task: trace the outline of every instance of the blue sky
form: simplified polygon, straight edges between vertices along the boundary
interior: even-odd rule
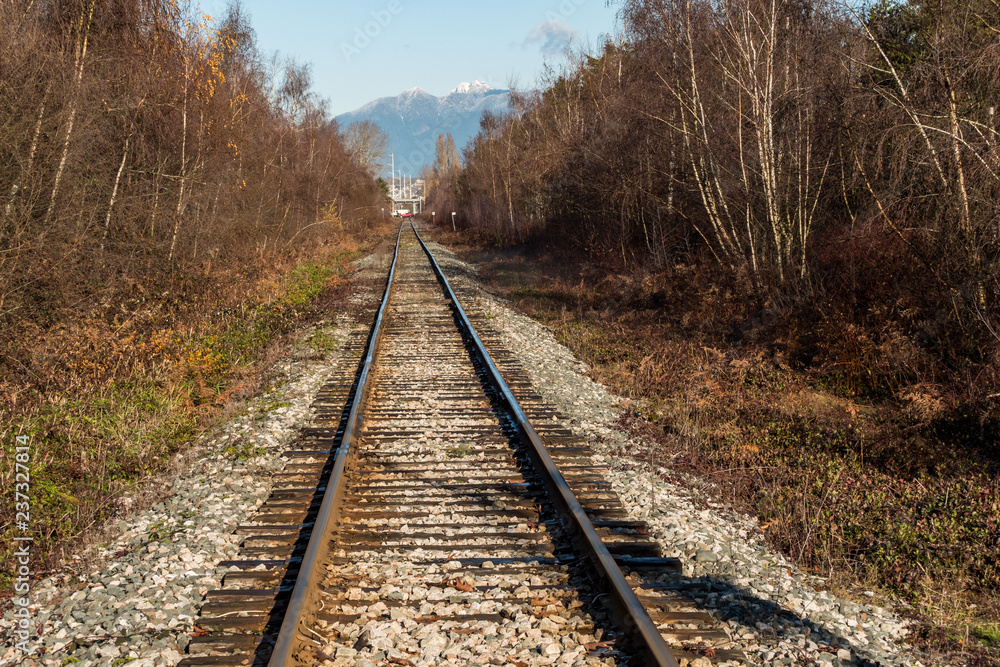
[[[377,97],[392,96],[416,86],[436,95],[444,95],[461,82],[479,80],[504,89],[513,76],[520,88],[532,88],[545,62],[563,63],[562,49],[568,39],[584,44],[597,44],[602,34],[615,33],[617,7],[608,7],[604,0],[508,0],[504,2],[473,2],[457,0],[359,0],[328,2],[301,0],[242,0],[251,17],[261,49],[312,64],[314,90],[329,100],[331,115],[350,111]],[[202,10],[219,18],[225,13],[226,0],[201,0]]]

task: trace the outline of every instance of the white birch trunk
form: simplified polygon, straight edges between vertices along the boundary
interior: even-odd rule
[[[182,143],[180,175],[180,186],[176,211],[176,216],[168,258],[168,264],[172,261],[175,253],[182,219],[186,180],[186,150],[188,111],[188,75],[187,58],[185,55],[185,79],[183,95],[182,120]]]
[[[83,12],[81,12],[79,26],[79,33],[76,57],[74,90],[70,105],[70,113],[64,142],[62,155],[57,170],[50,199],[50,204],[45,217],[45,222],[48,223],[54,211],[61,182],[64,173],[79,103],[79,98],[84,70],[90,28],[96,1],[91,0],[85,26]]]
[[[51,89],[51,84],[49,84],[39,108],[39,112],[37,117],[35,130],[29,152],[26,167],[22,173],[22,177],[12,185],[10,199],[5,209],[5,215],[8,217],[12,215],[14,206],[18,195],[22,187],[21,183],[24,179],[24,175],[30,175],[36,154],[42,126],[47,97]]]
[[[106,240],[108,236],[113,209],[116,201],[120,182],[126,161],[129,143],[131,135],[125,140],[122,159],[115,179],[107,213],[106,216],[104,228],[100,245],[100,251],[104,253]]]

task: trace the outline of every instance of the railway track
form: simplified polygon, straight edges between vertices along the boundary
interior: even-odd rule
[[[229,562],[223,590],[208,592],[184,665],[346,665],[495,664],[636,665],[744,664],[721,624],[684,598],[679,561],[663,557],[642,522],[632,521],[590,457],[589,446],[564,427],[565,418],[538,397],[517,360],[487,331],[477,334],[454,292],[414,229],[401,228],[384,298],[371,332],[354,331],[346,351],[348,361],[315,400],[316,421],[302,435],[271,495],[251,525],[237,529],[244,537],[240,560]]]

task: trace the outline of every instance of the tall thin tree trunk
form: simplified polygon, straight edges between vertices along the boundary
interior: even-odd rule
[[[863,28],[870,42],[878,51],[887,69],[891,73],[900,93],[901,100],[898,104],[909,117],[920,134],[927,148],[940,180],[946,189],[949,185],[948,180],[943,168],[936,149],[929,137],[923,123],[916,112],[910,98],[909,93],[890,57],[885,52],[878,39],[856,11],[851,9],[852,13],[858,21],[858,25]]]
[[[66,164],[76,117],[78,110],[89,35],[89,30],[91,26],[96,0],[91,0],[87,14],[86,22],[84,22],[84,13],[81,11],[78,29],[78,39],[76,56],[74,89],[70,104],[70,114],[63,146],[63,151],[56,174],[50,199],[50,204],[45,217],[45,222],[48,223],[54,211],[57,197]]]
[[[46,90],[39,108],[39,112],[37,117],[35,130],[30,148],[26,167],[22,174],[21,178],[12,185],[10,199],[5,210],[5,215],[8,217],[12,215],[16,199],[21,189],[21,184],[26,175],[30,176],[36,154],[41,131],[45,108],[48,95],[51,90],[51,83],[49,83]]]
[[[158,212],[158,202],[160,194],[160,184],[165,164],[165,160],[160,163],[154,184],[155,189],[153,207],[150,218],[150,227],[149,232],[151,243],[155,232],[155,224]]]
[[[511,234],[511,238],[518,238],[516,231],[516,227],[512,197],[511,183],[512,179],[511,154],[511,145],[514,126],[512,121],[507,132],[506,161],[506,167],[505,190]]]
[[[217,214],[218,204],[220,198],[222,186],[222,182],[221,179],[217,185],[217,192],[213,202],[211,217],[215,218]]]
[[[196,204],[195,207],[195,219],[194,223],[195,237],[195,241],[192,256],[192,262],[196,259],[198,250],[200,226],[200,217],[201,207]]]
[[[949,75],[945,72],[945,77],[948,88],[949,112],[949,117],[951,128],[951,134],[952,150],[958,177],[958,192],[961,205],[961,219],[960,224],[962,232],[967,235],[971,235],[971,217],[960,144],[961,132],[957,115],[957,104],[953,86]],[[974,246],[973,253],[977,252]]]
[[[168,263],[172,261],[176,249],[183,211],[186,180],[186,154],[188,110],[188,75],[186,57],[185,55],[185,79],[183,96],[182,119],[182,143],[180,175],[180,187],[176,211],[176,216],[168,258]]]
[[[100,251],[104,253],[106,240],[108,235],[113,208],[116,201],[120,181],[126,161],[131,134],[126,139],[123,151],[123,156],[115,179],[107,213],[102,238],[100,245]]]

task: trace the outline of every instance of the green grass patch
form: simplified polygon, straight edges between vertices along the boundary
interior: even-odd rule
[[[313,301],[322,292],[325,281],[335,273],[334,268],[325,263],[313,262],[307,262],[297,265],[289,277],[288,284],[284,298],[286,302],[294,306],[303,306]]]
[[[325,331],[318,331],[309,336],[306,342],[311,349],[324,356],[335,350],[338,346],[337,339]]]
[[[466,444],[449,448],[446,453],[448,459],[455,459],[462,458],[468,456],[471,452],[471,448],[469,444]]]
[[[225,366],[231,367],[249,364],[275,338],[289,330],[290,324],[288,313],[278,304],[263,304],[228,313],[219,332],[202,342],[212,353],[219,355]]]
[[[225,454],[235,460],[242,461],[246,461],[263,455],[267,453],[266,449],[258,446],[254,446],[249,443],[245,443],[238,445],[234,445],[228,446],[225,450]]]
[[[292,406],[291,401],[281,400],[271,400],[262,403],[258,409],[261,414],[266,414],[278,409]]]

